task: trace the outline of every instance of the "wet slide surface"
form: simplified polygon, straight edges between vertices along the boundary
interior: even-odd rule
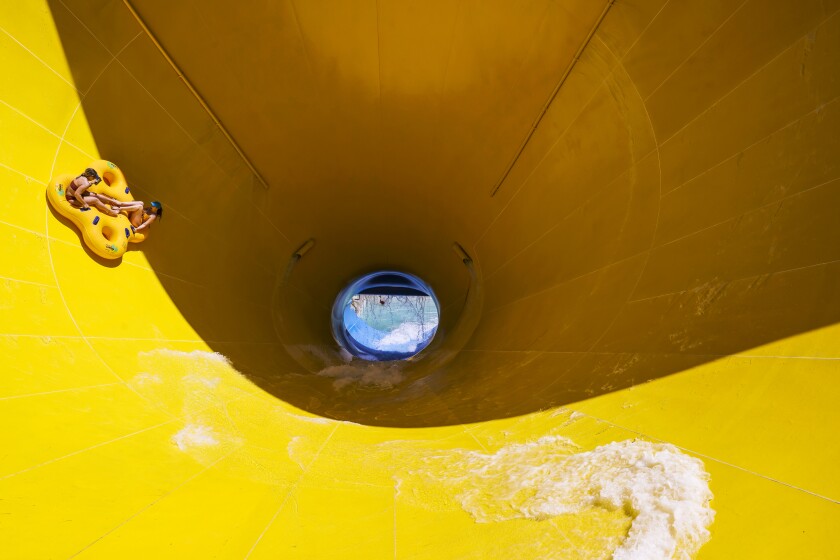
[[[0,295],[0,556],[11,558],[833,558],[840,519],[837,430],[840,421],[840,219],[840,2],[532,2],[524,6],[470,2],[192,2],[31,0],[0,4]],[[330,311],[336,294],[353,278],[380,269],[414,273],[432,286],[442,306],[436,338],[416,359],[396,364],[346,361],[330,336]],[[117,262],[87,252],[74,226],[50,210],[44,193],[51,177],[83,169],[99,158],[119,164],[137,200],[162,200],[166,218]]]

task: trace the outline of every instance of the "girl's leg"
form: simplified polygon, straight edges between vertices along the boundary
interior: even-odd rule
[[[133,201],[127,202],[119,201],[112,199],[114,201],[109,203],[123,210],[127,210],[139,208],[141,209],[144,207],[144,203],[141,201]]]
[[[117,212],[126,212],[129,216],[129,220],[132,213],[138,210],[142,212],[143,207],[143,203],[141,201],[123,202],[117,201],[116,200],[117,204],[111,206]]]
[[[121,201],[98,193],[94,195],[101,201],[106,204],[107,204],[116,209],[123,210],[129,210],[135,208],[143,208],[144,204],[142,201]]]
[[[83,198],[87,204],[95,207],[102,212],[110,216],[115,217],[120,213],[109,206],[100,201],[98,197],[92,196],[88,196]]]
[[[109,205],[113,205],[118,202],[117,200],[107,196],[100,193],[95,193],[89,192],[88,195],[90,196],[94,196],[104,203]]]

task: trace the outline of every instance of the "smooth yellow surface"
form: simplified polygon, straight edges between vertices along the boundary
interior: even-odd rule
[[[717,514],[701,558],[836,558],[840,406],[840,17],[838,1],[617,1],[610,9],[495,196],[489,196],[607,2],[314,2],[133,2],[137,12],[269,184],[265,189],[120,0],[0,2],[0,356],[0,557],[16,558],[606,558],[630,523],[624,512],[592,511],[545,521],[476,522],[442,489],[398,483],[434,456],[465,449],[488,453],[547,435],[567,436],[583,449],[632,438],[669,442],[705,461]],[[341,363],[329,330],[329,308],[346,281],[379,267],[401,269],[427,279],[442,302],[441,330],[426,355],[405,367],[406,380],[392,390],[340,389],[311,371]],[[149,240],[107,265],[86,254],[75,231],[50,213],[44,193],[51,176],[80,170],[99,157],[120,163],[138,200],[162,200],[167,214]],[[473,259],[473,274],[451,248],[457,241]],[[310,238],[316,245],[295,264],[290,256]]]
[[[47,199],[54,210],[66,218],[79,229],[86,245],[94,254],[106,259],[120,259],[127,249],[129,242],[139,243],[145,240],[145,234],[135,232],[125,213],[121,213],[116,216],[110,216],[93,207],[84,210],[71,205],[65,196],[67,187],[78,176],[71,173],[64,173],[51,178],[46,191]],[[90,188],[86,192],[98,193],[123,202],[129,202],[134,200],[122,171],[115,164],[102,160],[97,160],[86,167],[96,170],[98,175],[103,178],[103,183]]]

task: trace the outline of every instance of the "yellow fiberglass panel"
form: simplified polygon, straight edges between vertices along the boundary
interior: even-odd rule
[[[833,558],[840,515],[836,436],[840,390],[840,158],[840,2],[833,1],[474,2],[384,0],[162,3],[145,0],[33,0],[0,6],[0,298],[0,556],[16,559],[85,558],[633,559]],[[333,340],[330,314],[336,295],[355,277],[378,269],[414,273],[432,286],[441,303],[438,333],[428,348],[407,362],[367,362],[350,358]],[[45,193],[52,176],[76,176],[95,159],[118,163],[136,200],[162,202],[165,214],[147,240],[112,260],[85,251],[82,234],[50,207]]]

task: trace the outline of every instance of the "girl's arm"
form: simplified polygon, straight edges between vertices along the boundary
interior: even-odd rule
[[[157,217],[155,214],[152,214],[139,226],[134,229],[134,232],[140,232],[146,229],[150,226],[152,222],[154,222]]]
[[[87,190],[88,186],[78,187],[74,192],[74,196],[79,203],[83,208],[88,208],[89,206],[84,200],[82,193]]]

